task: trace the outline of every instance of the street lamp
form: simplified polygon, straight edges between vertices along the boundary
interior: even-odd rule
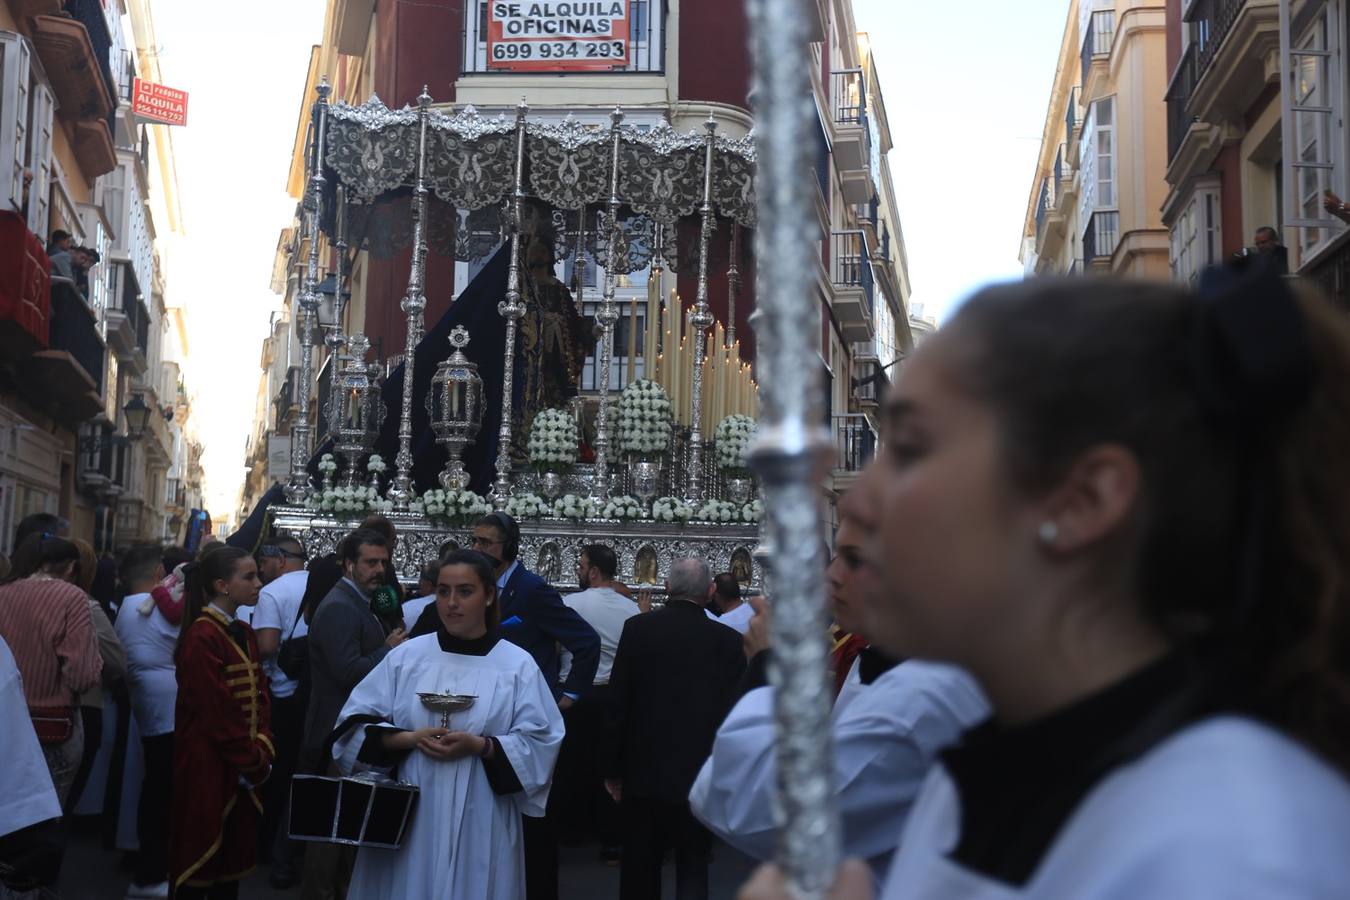
[[[92,436],[80,439],[79,448],[82,453],[94,453],[111,446],[123,445],[129,442],[139,441],[143,437],[153,411],[145,402],[141,394],[134,394],[131,400],[122,408],[126,423],[126,435]]]

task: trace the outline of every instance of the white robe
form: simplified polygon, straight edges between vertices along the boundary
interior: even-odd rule
[[[0,837],[40,822],[61,817],[61,809],[49,770],[28,711],[21,676],[9,646],[0,637],[0,724],[5,735],[5,763],[0,768],[0,795],[5,798],[0,804]]]
[[[1094,787],[1072,814],[1025,886],[1015,888],[954,863],[949,854],[958,840],[960,806],[954,783],[940,766],[928,777],[906,827],[883,894],[884,900],[1064,900],[1342,900],[1350,895],[1350,857],[1345,848],[1350,829],[1350,782],[1302,746],[1264,724],[1232,715],[1204,720],[1173,735],[1132,764],[1117,769]]]
[[[856,660],[832,712],[836,801],[842,817],[845,855],[866,858],[880,882],[894,850],[905,818],[939,750],[955,742],[962,732],[988,717],[991,710],[972,678],[959,668],[937,663],[908,660],[882,674],[870,685],[861,684]],[[776,764],[774,749],[773,688],[759,688],[743,697],[718,730],[712,753],[700,771],[689,796],[693,813],[715,833],[748,855],[764,861],[773,857],[778,827],[774,807]]]
[[[412,823],[400,850],[360,849],[349,893],[354,898],[516,899],[524,896],[524,865],[521,814],[542,817],[564,728],[560,711],[532,656],[508,641],[499,641],[484,657],[444,652],[434,634],[410,640],[391,651],[354,690],[339,716],[339,723],[355,715],[373,715],[404,730],[440,725],[441,715],[422,706],[418,692],[447,692],[477,696],[472,708],[451,715],[450,729],[495,737],[524,790],[508,796],[493,793],[480,758],[438,761],[414,749],[398,767],[399,780],[417,785],[421,792]],[[367,726],[352,727],[334,746],[334,755],[344,775],[371,768],[356,759],[367,736]]]

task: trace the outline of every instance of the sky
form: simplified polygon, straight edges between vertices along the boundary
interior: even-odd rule
[[[167,84],[190,92],[189,124],[173,134],[186,231],[169,264],[170,291],[188,294],[190,357],[186,375],[195,394],[194,415],[205,450],[208,507],[218,520],[235,507],[242,478],[245,441],[251,427],[269,316],[282,302],[268,287],[278,232],[290,223],[294,207],[284,188],[310,48],[321,39],[325,0],[234,0],[225,16],[200,3],[165,0],[154,5],[160,65]],[[889,157],[908,258],[913,308],[941,321],[972,290],[989,281],[1020,277],[1017,250],[1068,4],[1066,0],[969,0],[954,6],[921,0],[854,0],[856,25],[869,33],[895,145]]]

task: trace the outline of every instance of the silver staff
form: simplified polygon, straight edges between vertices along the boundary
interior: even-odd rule
[[[702,205],[696,302],[689,314],[689,323],[694,332],[694,350],[690,424],[690,461],[687,484],[687,501],[701,505],[703,498],[702,448],[702,403],[704,372],[704,360],[707,338],[706,330],[715,321],[707,303],[708,289],[708,250],[713,226],[712,187],[716,122],[711,113],[706,123],[704,188]]]
[[[614,326],[619,316],[615,302],[621,241],[625,238],[618,216],[620,205],[618,192],[621,126],[625,115],[618,107],[611,114],[611,172],[607,219],[609,233],[603,299],[596,318],[602,329],[596,381],[599,393],[599,404],[596,417],[595,474],[592,493],[596,499],[605,500],[609,494],[608,448],[610,439],[608,433],[608,397]]]
[[[337,374],[342,353],[348,339],[344,329],[343,315],[344,311],[343,294],[347,243],[345,233],[346,212],[345,187],[339,180],[335,190],[336,203],[334,233],[334,246],[336,258],[334,273],[334,325],[324,340],[330,349],[330,356],[333,360],[333,372]],[[334,425],[330,421],[330,429]]]
[[[783,816],[777,857],[797,897],[814,900],[825,897],[840,858],[839,822],[833,803],[832,754],[829,740],[831,697],[826,681],[827,661],[824,574],[818,495],[831,453],[828,434],[820,424],[818,367],[806,364],[818,339],[812,294],[814,258],[802,249],[813,246],[812,180],[802,175],[812,170],[811,143],[804,138],[817,127],[807,68],[800,64],[800,48],[808,43],[804,5],[797,0],[750,0],[758,160],[757,305],[763,316],[756,324],[762,407],[759,436],[750,451],[750,462],[762,482],[768,536],[775,556],[773,584],[774,675],[779,807]]]
[[[319,302],[317,287],[319,246],[319,213],[325,180],[323,174],[324,139],[328,106],[327,99],[331,89],[325,77],[316,88],[318,96],[312,111],[312,125],[314,129],[313,154],[309,162],[311,168],[309,181],[303,204],[305,212],[305,229],[309,239],[309,250],[305,276],[299,300],[301,336],[301,370],[297,393],[298,417],[292,429],[291,474],[285,493],[288,504],[303,504],[312,490],[308,469],[312,439],[309,411],[313,373],[313,347],[315,320]]]
[[[397,473],[387,493],[387,498],[393,502],[395,511],[408,512],[414,493],[411,472],[413,461],[411,449],[413,391],[415,350],[421,335],[426,301],[424,289],[426,254],[426,211],[428,191],[425,178],[428,111],[432,100],[425,85],[418,99],[418,149],[412,209],[413,221],[413,250],[407,291],[400,306],[406,315],[406,330],[403,368],[402,405],[399,432],[399,449],[396,456]]]
[[[493,506],[499,510],[504,510],[511,493],[510,463],[515,347],[517,323],[524,313],[520,287],[519,255],[522,212],[527,105],[523,98],[517,106],[515,183],[511,211],[511,225],[510,254],[506,299],[498,304],[498,313],[506,319],[502,413],[496,462],[496,478],[492,490]]]
[[[728,302],[727,325],[725,339],[727,348],[735,348],[736,320],[736,302],[741,290],[741,284],[739,264],[741,232],[739,223],[733,222],[731,228],[730,251],[730,260],[727,273],[728,287]]]

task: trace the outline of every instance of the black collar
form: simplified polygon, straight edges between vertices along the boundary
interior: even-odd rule
[[[696,611],[702,614],[706,614],[706,607],[698,604],[695,601],[683,598],[669,599],[664,605],[664,609],[680,609],[687,608],[692,611]]]
[[[1015,726],[1003,726],[992,719],[966,733],[958,746],[943,751],[941,757],[958,791],[961,813],[961,836],[952,856],[957,863],[1017,887],[1028,882],[1073,812],[1096,784],[1117,767],[1139,757],[1185,726],[1223,707],[1214,666],[1204,664],[1194,653],[1179,651],[1153,663],[1100,692],[1037,721]]]
[[[882,675],[899,664],[903,660],[890,656],[874,646],[869,645],[858,652],[859,675],[861,683],[865,685],[871,685]]]
[[[481,637],[474,639],[465,639],[452,636],[443,626],[438,628],[436,632],[440,647],[444,652],[473,656],[486,656],[498,642],[499,637],[495,630],[490,629]]]

